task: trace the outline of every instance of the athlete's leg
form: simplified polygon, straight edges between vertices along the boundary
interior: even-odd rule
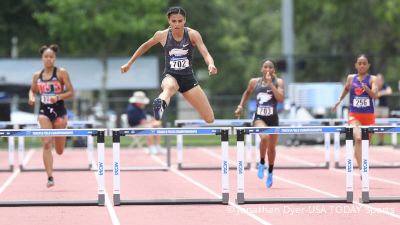
[[[53,167],[53,160],[52,151],[51,153],[52,148],[53,138],[51,137],[42,137],[43,151],[43,159],[45,170],[47,174],[48,177],[52,177]],[[38,119],[41,129],[53,129],[52,124],[49,118],[43,115],[38,115]]]
[[[358,168],[361,170],[362,166],[361,159],[361,130],[359,126],[362,124],[360,122],[356,120],[352,120],[350,124],[353,128],[353,135],[355,143],[355,152],[354,152],[357,163]]]
[[[161,94],[160,94],[158,98],[154,99],[153,104],[153,108],[154,118],[157,120],[161,120],[164,111],[170,101],[170,98],[178,91],[179,87],[177,82],[175,78],[169,75],[166,75],[162,82],[161,86],[163,90]]]
[[[170,98],[178,91],[179,87],[179,86],[175,78],[169,75],[166,75],[163,80],[161,85],[162,91],[159,96],[158,98],[159,98],[165,101],[167,104],[168,105],[170,101]]]
[[[63,152],[65,147],[66,140],[66,137],[54,137],[55,147],[56,152],[60,155],[64,153]],[[68,119],[66,114],[65,116],[56,118],[56,119],[53,123],[53,128],[56,129],[65,129],[67,126]]]
[[[183,95],[188,102],[195,108],[200,115],[207,123],[211,123],[214,122],[214,114],[210,104],[206,95],[200,86],[199,85],[183,93]]]
[[[269,135],[268,146],[268,160],[269,166],[274,165],[274,163],[276,156],[276,145],[278,141],[278,134],[271,134]]]
[[[260,145],[259,149],[260,155],[260,162],[259,162],[257,170],[258,170],[257,173],[258,178],[262,179],[264,177],[265,163],[265,159],[268,143],[268,135],[264,134],[259,134],[260,136]],[[266,125],[264,121],[260,120],[255,120],[254,123],[254,127],[266,127]]]

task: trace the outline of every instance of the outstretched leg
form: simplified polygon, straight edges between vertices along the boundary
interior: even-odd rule
[[[154,117],[157,120],[161,120],[164,111],[170,101],[170,98],[178,91],[179,87],[177,82],[175,78],[169,75],[166,75],[162,82],[161,87],[163,90],[161,94],[160,94],[158,98],[154,99],[153,103],[153,107]]]

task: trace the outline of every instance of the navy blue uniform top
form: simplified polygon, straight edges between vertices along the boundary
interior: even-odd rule
[[[146,111],[138,107],[134,104],[129,104],[127,108],[127,112],[128,120],[129,125],[133,127],[138,125],[142,122],[141,121],[146,119]]]
[[[193,74],[192,62],[193,60],[193,51],[194,47],[190,41],[188,28],[184,27],[184,34],[182,40],[178,42],[173,37],[171,29],[168,30],[167,38],[166,42],[164,46],[165,60],[165,65],[164,74],[183,75],[189,75]]]
[[[264,84],[262,78],[259,78],[259,79],[256,84],[255,90],[256,96],[257,106],[256,113],[257,115],[266,116],[271,116],[277,114],[277,101],[274,95],[270,86]],[[273,77],[272,80],[273,85],[276,86],[277,82],[275,77]]]

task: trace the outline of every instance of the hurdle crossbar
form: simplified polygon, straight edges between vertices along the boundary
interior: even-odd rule
[[[361,127],[362,137],[362,176],[362,195],[359,202],[366,203],[373,203],[396,202],[400,202],[400,196],[370,196],[369,191],[369,170],[371,167],[369,163],[369,133],[400,133],[400,126],[372,126],[370,127]]]
[[[228,204],[229,198],[229,176],[228,157],[229,137],[227,129],[201,128],[163,128],[153,129],[149,128],[147,129],[113,129],[113,187],[113,201],[115,206],[124,205],[174,205],[197,204]],[[121,199],[120,188],[120,148],[120,136],[125,136],[127,135],[145,135],[143,136],[152,135],[221,135],[222,160],[221,164],[222,182],[222,198],[212,199],[201,199],[197,198],[181,199],[141,199],[125,200]]]
[[[381,127],[381,125],[383,125],[382,127],[395,127],[399,125],[400,123],[400,118],[376,118],[375,123]],[[398,163],[390,163],[382,164],[384,163],[379,164],[375,163],[373,164],[369,164],[369,168],[389,169],[394,168],[400,168],[400,162]],[[340,146],[336,147],[336,144],[334,148],[335,156],[335,168],[344,168],[344,166],[339,164],[339,152]],[[391,136],[392,146],[396,148],[398,147],[397,141],[397,137],[398,133],[392,131]],[[370,130],[369,133],[380,133],[382,132]],[[378,128],[378,126],[373,127]]]
[[[251,126],[253,120],[247,119],[239,119],[235,120],[227,119],[217,119],[212,123],[208,123],[203,120],[175,120],[174,124],[177,127],[192,127],[190,128],[197,127],[246,127]],[[218,166],[196,165],[183,165],[183,135],[176,135],[177,157],[177,162],[178,170],[218,170],[221,168]],[[247,161],[246,165],[243,169],[251,169],[251,152],[252,148],[251,143],[251,136],[246,134],[246,151],[247,153],[246,157]],[[231,169],[236,169],[236,166],[230,166]]]
[[[353,128],[339,127],[331,126],[333,127],[273,127],[251,128],[245,128],[237,129],[237,164],[242,166],[244,158],[244,135],[250,133],[279,134],[285,134],[306,133],[310,134],[321,133],[346,133],[346,147],[347,151],[346,158],[346,196],[342,197],[316,198],[245,198],[244,185],[244,172],[239,165],[237,172],[237,193],[236,204],[242,204],[283,203],[351,203],[353,200],[353,138]]]
[[[85,129],[32,129],[30,130],[17,129],[13,130],[0,130],[0,137],[45,137],[52,136],[50,137],[63,136],[97,136],[98,166],[97,171],[98,179],[98,193],[97,200],[69,200],[71,201],[59,200],[50,201],[42,200],[35,200],[9,201],[0,201],[0,207],[13,207],[36,206],[100,206],[104,206],[105,201],[104,178],[104,138],[105,130]]]
[[[94,146],[93,141],[93,136],[87,136],[87,146],[88,164],[87,166],[73,167],[57,167],[53,168],[53,171],[65,172],[72,171],[88,171],[92,170],[93,164],[93,150]],[[19,167],[22,172],[31,172],[44,171],[44,168],[39,168],[25,167],[23,164],[24,153],[25,149],[24,142],[24,137],[18,137],[18,151]],[[97,124],[89,121],[68,121],[67,127],[71,129],[92,129]],[[35,125],[39,128],[37,123],[35,124],[28,124],[20,123],[19,126],[22,130],[25,126],[31,127],[35,127]]]

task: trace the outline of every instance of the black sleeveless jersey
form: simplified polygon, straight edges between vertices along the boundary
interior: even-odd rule
[[[184,75],[193,74],[192,62],[193,60],[193,51],[194,47],[191,43],[189,36],[188,28],[184,28],[184,34],[182,40],[178,43],[173,37],[171,29],[168,30],[167,39],[164,47],[165,57],[165,65],[164,74]]]

